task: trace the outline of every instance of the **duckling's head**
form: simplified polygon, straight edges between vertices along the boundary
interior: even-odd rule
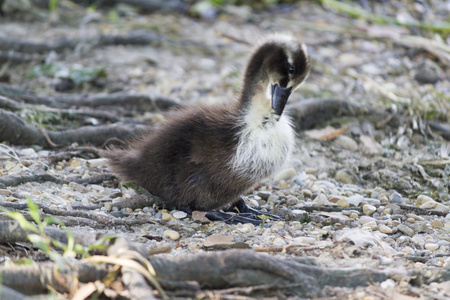
[[[307,47],[292,36],[283,34],[273,34],[258,43],[255,47],[247,66],[244,77],[244,84],[241,101],[244,105],[256,106],[268,111],[278,119],[282,114],[290,94],[300,86],[304,82],[308,75],[310,70],[310,59],[308,54]]]

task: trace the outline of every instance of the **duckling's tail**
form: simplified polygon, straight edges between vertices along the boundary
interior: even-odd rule
[[[108,158],[110,168],[114,171],[121,180],[125,182],[130,181],[136,181],[136,175],[141,167],[139,163],[139,159],[137,159],[137,155],[136,151],[132,149],[126,149],[112,148],[100,152],[101,157]]]

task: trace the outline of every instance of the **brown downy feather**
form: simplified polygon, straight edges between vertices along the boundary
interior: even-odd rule
[[[294,91],[307,77],[310,67],[306,47],[290,37],[282,36],[272,36],[257,46],[250,58],[244,76],[244,83],[240,98],[231,104],[208,107],[191,108],[179,111],[166,123],[138,141],[132,143],[128,149],[113,149],[104,152],[103,156],[109,159],[111,167],[123,181],[133,181],[148,190],[151,194],[161,197],[163,201],[183,210],[209,210],[222,208],[239,200],[239,196],[259,180],[269,175],[286,160],[294,143],[294,133],[287,116],[277,114],[271,106],[271,89],[280,87]]]
[[[186,110],[178,112],[172,119],[149,135],[145,136],[139,141],[133,142],[128,149],[112,149],[103,153],[104,157],[108,158],[113,171],[124,181],[132,181],[143,187],[153,194],[162,198],[166,203],[171,204],[180,209],[191,210],[195,209],[204,210],[219,208],[236,201],[242,192],[251,187],[252,183],[239,180],[231,170],[225,166],[225,161],[230,159],[231,154],[236,146],[238,133],[240,128],[236,126],[238,117],[235,110],[223,106],[212,107]]]

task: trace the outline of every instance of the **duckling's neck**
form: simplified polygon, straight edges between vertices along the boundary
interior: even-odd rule
[[[241,130],[239,134],[239,140],[234,157],[231,162],[231,166],[238,174],[242,178],[251,182],[270,176],[275,171],[282,166],[286,159],[289,155],[294,144],[294,132],[289,119],[286,115],[277,116],[271,107],[271,103],[265,89],[261,85],[253,90],[254,92],[247,101],[241,101],[242,108],[241,123]]]
[[[280,120],[280,116],[276,115],[274,111],[271,106],[271,91],[267,89],[271,86],[269,84],[255,83],[250,87],[244,87],[244,92],[242,93],[241,104],[241,109],[243,113],[243,122],[251,128],[255,128],[269,126],[273,126],[276,122]],[[245,88],[250,88],[252,92],[245,92]]]

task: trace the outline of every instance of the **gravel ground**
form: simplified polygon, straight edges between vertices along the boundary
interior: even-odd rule
[[[357,288],[328,288],[325,295],[339,299],[444,299],[450,296],[450,281],[436,283],[437,274],[450,267],[450,227],[449,166],[450,144],[429,129],[424,120],[431,119],[448,123],[450,108],[449,61],[423,46],[410,47],[399,41],[398,36],[414,34],[448,45],[448,36],[390,25],[375,25],[363,19],[354,19],[312,1],[256,13],[247,7],[225,7],[215,19],[199,19],[173,14],[141,15],[126,5],[117,8],[122,17],[113,21],[104,10],[86,16],[83,10],[53,23],[38,20],[22,21],[14,17],[0,21],[0,35],[40,40],[101,34],[122,33],[137,29],[153,30],[171,40],[155,46],[115,46],[99,48],[83,48],[51,58],[65,63],[105,67],[107,78],[92,84],[84,84],[72,92],[110,92],[125,90],[168,96],[188,105],[229,101],[240,87],[240,76],[248,51],[247,43],[270,32],[291,32],[308,44],[313,61],[312,76],[289,101],[297,102],[316,97],[329,97],[366,105],[374,109],[402,115],[404,121],[394,126],[387,126],[388,120],[372,120],[363,116],[333,118],[315,129],[330,127],[325,131],[310,130],[298,132],[297,149],[287,164],[274,177],[259,183],[246,197],[248,204],[259,209],[274,210],[285,217],[285,221],[269,221],[259,228],[250,224],[228,225],[221,222],[202,223],[182,212],[151,207],[116,210],[113,204],[135,196],[136,192],[113,181],[96,184],[29,183],[0,189],[0,202],[25,203],[27,198],[55,209],[75,211],[81,206],[101,205],[91,212],[97,215],[111,215],[128,220],[145,216],[150,222],[144,225],[91,228],[87,226],[72,226],[71,230],[82,233],[99,232],[114,235],[125,235],[149,248],[171,247],[172,251],[164,256],[176,256],[225,248],[248,248],[281,256],[303,256],[312,258],[324,267],[363,267],[395,271],[396,276],[384,282]],[[0,176],[48,173],[64,178],[93,176],[111,172],[103,159],[76,157],[51,164],[46,159],[57,151],[0,144]],[[413,5],[391,0],[390,4],[376,3],[366,9],[400,18],[413,18],[428,22],[448,19],[450,8],[448,1],[417,2]],[[44,93],[55,93],[53,89],[58,79],[43,76],[25,77],[34,64],[8,65],[0,71],[8,76],[8,83]],[[134,117],[144,122],[165,120],[164,112],[138,112]],[[0,264],[6,260],[2,253]]]

